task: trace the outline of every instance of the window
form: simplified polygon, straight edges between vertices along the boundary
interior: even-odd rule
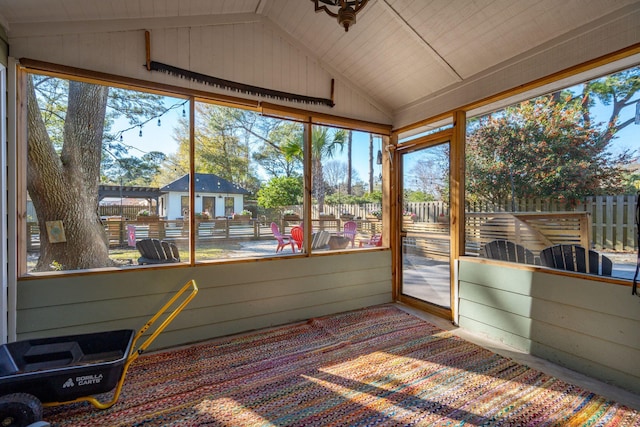
[[[312,166],[311,170],[312,206],[311,224],[312,228],[313,246],[327,246],[329,250],[340,250],[376,246],[382,231],[382,137],[373,134],[315,125],[312,128]]]
[[[525,101],[485,115],[468,119],[466,157],[466,254],[542,265],[552,268],[583,271],[577,265],[589,265],[588,258],[596,262],[585,272],[631,279],[635,269],[635,222],[636,185],[640,182],[638,141],[640,134],[640,68],[635,67]],[[586,249],[576,252],[576,244]]]
[[[27,240],[20,274],[111,267],[130,268],[145,262],[139,243],[143,240],[154,239],[176,245],[180,262],[203,262],[229,259],[303,254],[303,234],[290,235],[293,227],[311,224],[314,240],[310,252],[365,247],[381,230],[381,137],[372,134],[313,125],[312,153],[305,154],[303,123],[267,117],[252,111],[218,105],[202,100],[195,101],[193,142],[190,135],[190,99],[119,87],[28,73],[28,145],[22,154],[27,186],[22,208],[27,219],[20,227]],[[312,217],[305,221],[304,202],[304,156],[312,156]],[[195,254],[190,254],[190,237],[195,239]],[[335,243],[347,237],[347,244]],[[191,164],[192,143],[195,160]]]
[[[136,241],[147,238],[165,238],[176,236],[182,260],[189,260],[188,243],[181,239],[185,225],[164,222],[170,209],[180,210],[183,205],[180,198],[174,199],[164,187],[178,175],[181,166],[173,161],[177,145],[171,137],[171,124],[186,114],[187,100],[73,80],[33,74],[28,74],[27,78],[27,148],[22,152],[26,179],[26,196],[21,207],[27,214],[21,228],[27,244],[21,256],[21,273],[135,265],[140,255],[135,246]]]

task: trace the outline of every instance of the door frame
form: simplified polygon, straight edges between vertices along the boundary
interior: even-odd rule
[[[393,294],[396,301],[449,320],[456,324],[458,319],[458,291],[457,268],[459,257],[464,254],[464,147],[466,131],[466,116],[464,111],[456,111],[453,115],[453,127],[400,144],[395,147],[394,166],[395,173],[393,178],[395,193],[393,200],[395,201],[392,216],[394,234],[392,243],[393,249]],[[450,310],[406,295],[401,294],[402,280],[402,204],[403,184],[402,155],[447,142],[450,144],[449,165],[449,182],[450,192],[449,197],[450,219]]]

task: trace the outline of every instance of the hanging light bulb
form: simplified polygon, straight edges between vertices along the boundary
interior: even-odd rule
[[[182,112],[182,116],[183,118],[186,117],[186,112],[184,106],[183,107]]]
[[[161,120],[162,119],[158,118],[157,125],[159,128],[161,125]]]
[[[139,135],[139,137],[142,137],[143,135],[142,130],[142,126],[140,126]]]
[[[382,153],[380,149],[379,149],[377,153],[377,159],[376,163],[379,165],[382,165]]]
[[[123,135],[121,134],[119,139],[122,144],[123,141]]]

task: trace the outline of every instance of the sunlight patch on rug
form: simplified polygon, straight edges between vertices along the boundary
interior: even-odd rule
[[[584,425],[640,427],[639,412],[496,354],[442,330],[393,306],[378,306],[366,309],[313,319],[307,322],[234,337],[230,337],[175,350],[146,355],[138,359],[130,369],[119,401],[110,409],[100,412],[86,403],[45,409],[45,419],[55,426],[318,426],[418,425],[423,426],[551,426]]]

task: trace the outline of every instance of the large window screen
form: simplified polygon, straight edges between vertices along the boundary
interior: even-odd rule
[[[101,85],[34,74],[28,74],[27,78],[27,105],[26,192],[24,220],[24,272],[63,271],[148,264],[159,262],[183,262],[189,260],[188,223],[163,222],[168,206],[160,189],[185,170],[173,157],[178,147],[172,124],[188,116],[188,100]],[[170,237],[174,246],[140,250],[135,246],[139,241],[164,240]],[[189,205],[188,198],[178,197],[175,202],[179,211]],[[161,250],[163,256],[151,255]]]
[[[35,74],[27,74],[27,146],[25,150],[26,184],[20,227],[22,247],[20,274],[110,268],[158,267],[183,263],[223,261],[228,259],[304,255],[312,252],[379,247],[382,227],[382,138],[372,134],[310,125],[312,152],[306,153],[303,123],[262,116],[255,112],[194,99],[194,112],[190,112],[191,99]],[[311,216],[305,219],[304,166],[306,157],[310,155],[312,190],[310,196]],[[305,246],[305,227],[311,227],[311,241]]]
[[[635,215],[637,187],[640,182],[638,155],[640,136],[640,68],[635,67],[516,104],[483,116],[468,119],[466,154],[466,253],[499,260],[546,266],[550,268],[631,279],[635,270],[637,249]]]

